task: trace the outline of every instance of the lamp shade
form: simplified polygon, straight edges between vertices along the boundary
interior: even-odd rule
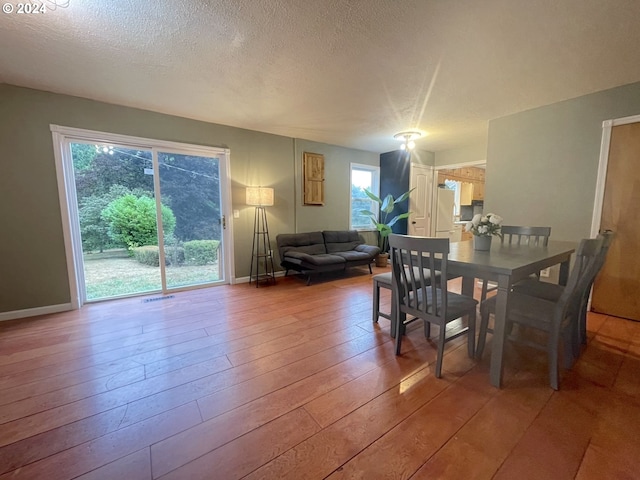
[[[246,187],[246,205],[263,206],[272,206],[274,203],[274,189],[269,187]]]

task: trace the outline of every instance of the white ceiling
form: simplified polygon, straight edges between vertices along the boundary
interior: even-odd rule
[[[42,0],[49,9],[45,14],[0,14],[0,82],[36,88],[217,123],[377,152],[393,151],[398,145],[392,134],[415,127],[429,133],[417,142],[420,149],[439,151],[484,141],[490,119],[640,80],[640,0],[144,0]]]

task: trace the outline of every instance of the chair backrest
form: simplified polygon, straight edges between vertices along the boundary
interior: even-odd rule
[[[438,238],[416,237],[391,234],[389,238],[390,251],[392,267],[392,287],[399,311],[415,316],[426,317],[446,317],[447,293],[447,265],[449,250],[449,238]]]
[[[502,244],[510,244],[519,245],[523,244],[547,246],[551,232],[551,227],[510,226],[505,225],[501,227],[502,239]]]
[[[600,253],[602,249],[603,240],[602,236],[595,239],[582,239],[576,253],[576,258],[566,286],[556,306],[557,318],[561,321],[571,313],[576,313],[580,306],[582,297],[587,288],[589,288],[598,270],[598,262]]]

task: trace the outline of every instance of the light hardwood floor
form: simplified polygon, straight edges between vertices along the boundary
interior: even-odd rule
[[[395,357],[387,320],[371,322],[371,275],[357,269],[346,276],[316,280],[309,288],[298,278],[279,278],[277,285],[257,289],[246,284],[176,293],[173,298],[148,302],[138,298],[87,305],[79,311],[0,323],[0,479],[193,479],[277,479],[430,478],[571,479],[638,478],[640,470],[640,324],[618,318],[589,314],[589,344],[573,370],[562,372],[561,391],[555,392],[548,387],[545,353],[509,344],[503,389],[490,387],[488,373],[489,342],[483,361],[468,359],[464,336],[447,345],[442,379],[433,378],[434,345],[424,339],[421,326],[411,324],[401,357]],[[382,290],[383,309],[389,306],[389,291]]]

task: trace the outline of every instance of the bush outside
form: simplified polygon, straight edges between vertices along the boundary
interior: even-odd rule
[[[158,267],[160,263],[159,258],[159,247],[156,245],[146,245],[148,246],[137,247],[133,249],[133,255],[136,261],[142,264],[155,267]],[[165,265],[170,266],[176,266],[184,264],[185,260],[185,250],[181,247],[167,246],[165,249]]]
[[[184,255],[186,263],[190,265],[204,265],[216,263],[218,256],[218,250],[220,242],[217,240],[191,240],[193,241],[184,242],[183,246],[184,248]]]
[[[113,240],[131,250],[141,246],[154,245],[158,241],[156,217],[156,207],[155,202],[152,198],[145,196],[138,197],[132,194],[127,194],[112,201],[101,213],[103,219],[109,224],[108,233]],[[176,223],[175,216],[169,207],[162,204],[161,208],[163,227],[166,236],[172,236]]]

